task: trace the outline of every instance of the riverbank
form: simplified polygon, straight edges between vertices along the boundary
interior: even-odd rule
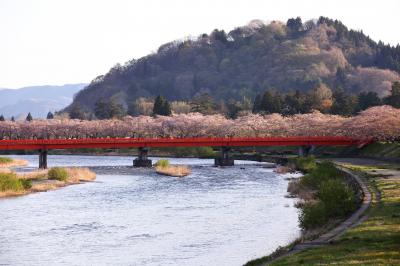
[[[0,170],[6,168],[6,169],[12,167],[25,166],[29,163],[25,160],[17,159],[12,159],[8,157],[0,157]]]
[[[273,261],[269,261],[270,265],[322,265],[400,265],[400,171],[399,165],[395,165],[372,160],[360,159],[333,159],[332,161],[350,171],[360,177],[368,190],[371,191],[371,201],[364,217],[355,217],[361,219],[352,226],[343,229],[349,229],[342,234],[341,232],[327,241],[317,242],[313,244],[296,249]],[[269,262],[265,260],[253,265],[265,265]],[[362,208],[367,209],[364,204]]]
[[[95,173],[86,168],[54,168],[47,170],[39,170],[27,172],[16,173],[8,168],[1,168],[0,173],[0,198],[3,198],[19,196],[37,192],[42,192],[57,189],[66,186],[95,180],[96,176]]]
[[[359,178],[355,175],[331,162],[325,161],[317,162],[314,157],[301,157],[290,159],[286,167],[290,169],[300,170],[303,174],[300,178],[291,180],[287,189],[291,196],[298,199],[296,205],[299,209],[299,225],[302,229],[301,237],[285,247],[280,247],[270,255],[249,262],[245,265],[263,265],[263,263],[270,263],[278,258],[292,254],[307,248],[319,246],[325,244],[354,224],[364,212],[368,206],[370,198],[368,191]]]

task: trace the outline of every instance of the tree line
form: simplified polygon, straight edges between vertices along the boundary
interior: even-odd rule
[[[339,88],[333,91],[322,85],[306,93],[298,91],[283,94],[273,90],[268,90],[263,93],[256,96],[253,106],[252,113],[263,113],[267,114],[274,113],[279,113],[283,115],[290,115],[302,113],[308,113],[313,110],[317,110],[324,113],[346,116],[354,115],[373,106],[388,105],[392,106],[396,108],[400,108],[400,82],[394,82],[390,93],[391,94],[381,99],[376,92],[361,92],[357,94],[347,94],[343,89]]]
[[[31,113],[29,112],[25,119],[25,121],[29,122],[33,121],[34,118],[33,117]],[[49,111],[46,117],[46,119],[54,119],[54,114],[50,111]],[[5,117],[1,113],[0,118],[0,122],[5,121],[6,121]],[[15,117],[13,116],[11,116],[10,121],[15,122]]]
[[[328,87],[323,84],[312,90],[305,93],[298,90],[286,93],[282,93],[273,89],[268,89],[262,93],[258,94],[253,101],[245,97],[240,101],[216,102],[210,95],[205,94],[194,97],[191,101],[175,101],[171,102],[161,95],[158,96],[154,99],[139,98],[131,103],[126,110],[123,105],[118,103],[114,99],[108,100],[100,99],[95,105],[94,113],[87,113],[77,104],[71,108],[68,117],[72,119],[76,119],[85,120],[121,118],[127,115],[133,116],[142,115],[153,115],[170,116],[174,114],[197,112],[205,115],[220,114],[232,119],[251,113],[258,114],[270,114],[277,113],[285,116],[309,113],[316,110],[326,114],[331,114],[345,116],[352,116],[371,107],[383,105],[389,105],[396,108],[400,108],[400,82],[394,82],[390,93],[387,97],[380,98],[376,92],[361,92],[358,94],[348,94],[341,88],[337,89],[332,92]],[[47,119],[52,119],[56,116],[50,111],[47,115]],[[30,121],[34,120],[30,112],[25,120]],[[0,115],[0,121],[5,121],[4,115]],[[15,121],[13,116],[10,121]]]
[[[220,114],[205,115],[198,113],[179,114],[172,116],[126,116],[121,119],[91,120],[63,119],[51,119],[33,120],[29,122],[21,121],[12,122],[8,121],[0,122],[0,139],[61,139],[84,138],[169,138],[198,137],[266,137],[277,136],[281,137],[290,136],[347,136],[351,137],[373,139],[381,141],[400,141],[400,110],[389,106],[376,106],[361,112],[357,116],[348,117],[326,114],[316,111],[311,113],[286,116],[278,114],[271,114],[263,115],[250,113],[232,120]]]
[[[298,90],[293,92],[283,93],[273,89],[268,89],[257,95],[254,100],[244,97],[239,101],[231,100],[227,102],[221,101],[217,102],[210,95],[206,94],[199,95],[195,97],[190,101],[169,101],[161,95],[157,96],[154,101],[150,98],[140,98],[132,102],[125,111],[123,104],[119,104],[114,100],[107,101],[103,99],[96,102],[93,115],[86,113],[77,105],[72,108],[69,114],[70,118],[75,119],[101,119],[120,118],[126,115],[136,116],[137,115],[158,115],[169,116],[173,114],[196,112],[206,115],[215,114],[221,114],[233,119],[249,113],[262,114],[269,114],[276,113],[287,116],[289,115],[309,113],[316,109],[322,113],[346,116],[351,116],[356,114],[371,107],[383,105],[389,105],[396,108],[400,108],[400,82],[393,82],[390,95],[380,98],[376,92],[361,92],[357,94],[348,94],[343,89],[339,88],[333,91],[323,84],[308,92],[302,92]]]

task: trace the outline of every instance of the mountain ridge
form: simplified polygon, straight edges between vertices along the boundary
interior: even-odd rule
[[[49,111],[53,112],[57,110],[60,110],[68,105],[73,101],[73,96],[88,84],[82,83],[78,83],[76,84],[53,85],[33,86],[29,86],[16,89],[0,89],[0,114],[3,114],[7,118],[14,116],[15,118],[19,117],[23,117],[30,112],[36,118],[45,118]]]

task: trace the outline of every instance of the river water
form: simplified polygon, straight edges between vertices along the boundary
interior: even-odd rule
[[[252,162],[236,161],[234,167],[220,168],[212,167],[213,161],[204,159],[170,159],[171,164],[185,164],[191,167],[192,173],[184,179],[157,175],[150,169],[130,169],[133,157],[115,156],[48,156],[49,166],[91,166],[97,174],[96,181],[62,188],[57,190],[0,200],[0,265],[242,265],[247,261],[270,253],[281,245],[285,245],[299,236],[298,216],[293,199],[285,198],[287,185],[286,175],[279,175],[257,163]],[[25,170],[37,167],[38,156],[12,156],[30,161]]]

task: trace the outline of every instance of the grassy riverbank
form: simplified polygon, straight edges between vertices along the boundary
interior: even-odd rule
[[[60,168],[56,167],[48,170],[39,170],[28,172],[16,173],[7,168],[0,168],[0,198],[24,195],[29,193],[46,191],[73,184],[77,184],[83,182],[91,181],[95,179],[96,175],[87,168]]]
[[[14,159],[7,157],[0,157],[0,169],[3,168],[13,167],[20,166],[25,166],[29,163],[26,160]]]
[[[288,168],[295,169],[304,173],[300,178],[291,180],[288,185],[288,192],[293,196],[298,198],[296,205],[299,209],[299,225],[302,230],[301,237],[292,243],[284,247],[280,247],[270,255],[248,262],[246,266],[262,265],[294,249],[302,249],[316,241],[323,242],[335,235],[332,230],[338,230],[338,226],[353,213],[362,202],[362,189],[354,177],[343,171],[331,162],[327,161],[317,162],[314,156],[306,157],[291,158],[286,166]]]
[[[327,245],[321,247],[304,250],[289,256],[283,257],[270,265],[383,265],[400,265],[400,175],[399,166],[393,165],[374,165],[369,162],[367,163],[357,164],[349,160],[341,160],[342,164],[364,178],[374,196],[368,212],[368,218],[357,226],[350,229],[336,240]]]

